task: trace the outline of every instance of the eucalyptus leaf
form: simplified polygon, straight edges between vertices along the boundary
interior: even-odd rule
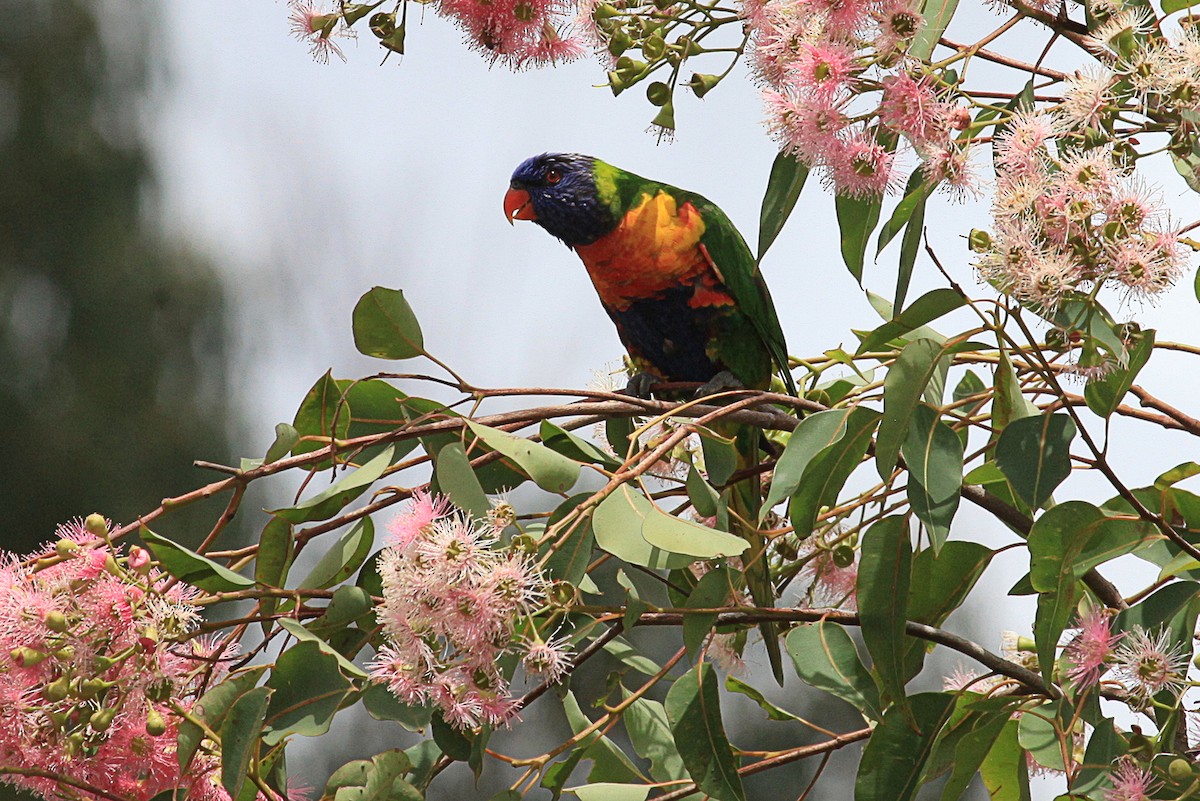
[[[784,150],[778,153],[772,166],[761,208],[759,230],[757,259],[761,261],[766,252],[776,239],[790,215],[800,195],[810,169],[794,155]]]
[[[689,774],[700,792],[718,801],[745,801],[745,793],[737,770],[738,764],[724,729],[720,707],[719,680],[714,669],[706,662],[702,662],[674,681],[667,694],[665,708],[677,750]]]
[[[581,468],[579,463],[539,443],[493,428],[488,427],[468,419],[466,423],[473,433],[489,447],[499,452],[519,465],[540,488],[552,492],[565,492],[573,486],[578,478]]]
[[[362,296],[356,305],[353,314],[353,328],[355,347],[364,355],[386,359],[407,359],[425,354],[423,338],[418,322],[402,291],[389,289],[376,286]]]
[[[206,557],[155,533],[144,526],[139,529],[139,535],[166,572],[175,578],[209,593],[230,592],[254,588],[254,580],[242,576]]]

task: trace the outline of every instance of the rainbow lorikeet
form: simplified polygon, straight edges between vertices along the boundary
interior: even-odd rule
[[[526,160],[514,171],[504,205],[508,219],[532,220],[578,253],[637,371],[628,389],[643,397],[656,380],[709,383],[712,390],[740,387],[766,389],[777,370],[792,393],[796,391],[787,367],[785,340],[771,298],[750,249],[726,215],[714,204],[699,195],[623,171],[593,157],[576,154],[544,154]]]
[[[576,154],[543,154],[524,161],[514,172],[503,204],[508,219],[532,220],[578,253],[637,371],[626,390],[644,398],[656,382],[701,382],[700,395],[733,388],[767,389],[776,372],[793,395],[796,389],[788,368],[784,336],[769,293],[752,252],[727,216],[715,205],[700,195],[629,173],[592,157]],[[754,526],[761,500],[757,470],[746,470],[749,475],[730,488],[729,504],[735,530],[752,544],[745,558],[747,585],[757,606],[774,606],[774,593],[764,556],[764,539]],[[758,429],[740,426],[726,430],[734,436],[741,468],[758,464]],[[763,631],[775,676],[783,681],[776,628],[764,623]]]

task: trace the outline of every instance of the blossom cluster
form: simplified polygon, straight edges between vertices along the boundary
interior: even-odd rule
[[[1069,292],[1109,284],[1142,297],[1151,297],[1170,287],[1186,266],[1186,258],[1159,196],[1121,164],[1110,147],[1079,149],[1054,145],[1062,130],[1059,120],[1047,113],[1025,112],[1014,116],[996,145],[996,188],[992,209],[992,234],[978,236],[973,245],[983,253],[975,265],[982,277],[1017,300],[1052,311]]]
[[[1137,625],[1127,632],[1113,632],[1112,619],[1104,610],[1094,609],[1082,614],[1078,624],[1078,631],[1063,651],[1070,666],[1066,674],[1080,687],[1096,686],[1105,675],[1111,674],[1111,679],[1123,688],[1129,701],[1136,706],[1144,707],[1158,694],[1165,691],[1178,694],[1186,683],[1187,657],[1182,648],[1173,644],[1167,630],[1152,633]]]
[[[914,0],[743,0],[743,15],[753,35],[751,61],[762,84],[770,133],[805,165],[822,168],[825,180],[840,194],[858,197],[876,197],[898,188],[900,180],[894,151],[901,136],[923,160],[923,172],[930,181],[942,181],[960,192],[973,187],[966,140],[952,139],[951,132],[968,128],[971,121],[966,109],[955,107],[948,87],[905,55],[911,41],[925,23]]]
[[[587,49],[579,37],[571,33],[570,24],[574,14],[574,5],[562,0],[435,0],[431,5],[440,15],[450,18],[464,31],[470,44],[493,61],[500,61],[515,70],[529,66],[568,62],[584,54]],[[345,60],[336,39],[354,36],[353,24],[374,10],[375,6],[364,4],[346,4],[339,8],[323,9],[319,0],[290,0],[292,31],[297,38],[308,43],[315,59],[326,64],[331,53]],[[371,30],[387,50],[404,53],[404,17],[392,12],[374,12],[369,20]]]
[[[501,514],[481,523],[451,509],[447,500],[416,492],[410,505],[391,523],[391,541],[378,562],[383,586],[383,602],[377,611],[388,640],[371,664],[372,678],[385,683],[396,696],[411,704],[433,704],[450,724],[463,729],[506,722],[518,711],[500,662],[506,656],[519,656],[526,671],[557,682],[570,666],[564,640],[517,635],[545,594],[546,581],[525,553],[517,549],[500,547],[498,536],[512,516]]]
[[[45,775],[3,774],[1,780],[47,797],[101,798],[87,788],[131,799],[147,800],[165,791],[182,788],[196,801],[227,801],[229,795],[221,787],[214,757],[200,755],[186,774],[181,773],[175,746],[179,719],[172,706],[191,706],[209,662],[182,639],[193,633],[200,617],[191,602],[195,588],[172,582],[150,566],[149,553],[136,547],[127,555],[95,535],[107,532],[104,520],[95,514],[86,525],[78,521],[59,527],[57,544],[22,561],[9,554],[0,568],[0,742],[0,764]],[[74,781],[74,790],[55,779],[54,775]]]

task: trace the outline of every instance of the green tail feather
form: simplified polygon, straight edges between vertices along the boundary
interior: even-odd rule
[[[762,500],[760,475],[755,473],[732,485],[729,499],[731,531],[750,542],[750,547],[743,555],[744,577],[751,599],[756,607],[771,608],[775,606],[775,592],[766,553],[766,540],[756,528]],[[759,463],[758,449],[761,432],[753,426],[737,425],[720,432],[725,436],[733,435],[738,456],[737,471],[756,467]],[[759,624],[773,674],[780,685],[784,682],[783,665],[779,641],[779,630],[776,622],[768,621]]]

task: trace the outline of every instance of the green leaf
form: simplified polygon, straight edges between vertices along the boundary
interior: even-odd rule
[[[777,155],[772,166],[761,208],[758,244],[758,261],[760,261],[777,237],[792,211],[802,190],[810,169],[793,155],[781,150]]]
[[[268,449],[263,459],[263,464],[269,464],[279,460],[288,454],[296,444],[299,438],[299,434],[295,427],[286,423],[280,423],[275,426],[276,436],[272,444]]]
[[[885,224],[881,227],[876,246],[876,259],[897,235],[902,230],[919,207],[923,207],[925,200],[934,187],[924,180],[922,172],[918,169],[911,174],[907,183],[904,196],[896,205],[891,216]],[[896,303],[896,307],[901,307],[902,303]]]
[[[594,763],[587,780],[591,783],[634,783],[647,781],[628,756],[609,739],[598,732],[593,732],[585,737],[579,747],[583,754],[583,759],[592,759]],[[573,693],[568,690],[563,696],[562,707],[572,731],[577,735],[593,723],[582,711]]]
[[[471,741],[465,733],[459,731],[446,722],[441,712],[435,712],[431,720],[431,735],[446,756],[456,761],[465,762],[469,760],[471,752]]]
[[[676,517],[652,505],[644,520],[641,533],[644,540],[652,546],[676,554],[684,554],[701,559],[709,559],[741,555],[750,545],[745,539],[730,533],[707,527],[683,518]]]
[[[272,514],[294,523],[308,522],[327,519],[334,516],[353,500],[360,496],[377,480],[384,474],[391,463],[394,450],[390,445],[360,467],[348,473],[324,490],[292,507],[272,510]]]
[[[1062,591],[1067,583],[1080,580],[1088,570],[1118,556],[1136,551],[1161,538],[1154,526],[1146,521],[1108,517],[1094,505],[1081,501],[1067,501],[1048,510],[1036,520],[1028,536],[1030,556],[1030,577],[1032,585],[1038,591]]]
[[[251,691],[266,671],[268,666],[259,666],[234,675],[215,685],[193,704],[190,712],[210,729],[219,732],[232,705],[243,695]],[[205,736],[204,729],[184,718],[179,724],[177,740],[177,757],[180,768],[186,773],[195,754]]]
[[[897,338],[913,331],[964,305],[965,301],[959,293],[949,288],[940,288],[931,291],[922,296],[895,318],[878,327],[864,338],[856,352],[860,354],[873,351]]]
[[[963,444],[957,435],[939,419],[938,412],[922,404],[917,406],[902,452],[910,474],[907,486],[907,496],[912,510],[927,528],[933,548],[939,551],[948,536],[951,523],[959,505],[963,465]]]
[[[374,543],[374,526],[370,517],[362,517],[330,547],[325,551],[309,573],[297,587],[301,589],[323,589],[347,580],[363,565],[370,553]]]
[[[1001,349],[994,379],[993,424],[996,431],[1003,431],[1012,421],[1040,414],[1038,408],[1023,396],[1019,382],[1013,369],[1006,350]]]
[[[897,705],[905,706],[906,662],[907,645],[905,631],[911,571],[911,548],[906,518],[898,515],[884,518],[870,527],[863,537],[857,583],[859,615],[863,639],[885,691]]]
[[[956,801],[965,793],[971,781],[1012,715],[1013,710],[1010,705],[998,709],[984,708],[977,711],[971,708],[981,696],[969,692],[957,696],[955,713],[944,728],[926,771],[927,781],[935,767],[940,771],[950,769],[951,773],[944,786],[941,797],[942,801]]]
[[[356,348],[365,355],[385,359],[407,359],[425,354],[422,334],[417,320],[402,291],[378,287],[374,287],[360,298],[353,312],[353,334]]]
[[[603,649],[613,657],[625,665],[647,676],[653,676],[659,671],[659,665],[642,654],[627,640],[622,637],[615,637],[604,645]]]
[[[1191,152],[1181,155],[1175,152],[1171,154],[1173,163],[1177,171],[1184,179],[1189,188],[1194,192],[1200,193],[1200,145],[1193,144]],[[1173,0],[1163,0],[1164,8]],[[1193,0],[1181,0],[1190,4]]]
[[[786,636],[786,648],[793,660],[797,673],[806,683],[823,690],[849,703],[870,718],[877,720],[881,717],[881,703],[877,684],[862,662],[853,641],[842,626],[824,621],[811,624],[800,624]]]
[[[149,530],[144,526],[139,529],[139,535],[169,575],[209,593],[230,592],[252,588],[256,585],[253,580],[242,576],[215,562]]]
[[[546,446],[574,461],[597,464],[614,470],[620,467],[621,462],[591,442],[572,433],[548,420],[543,420],[540,425],[539,435]]]
[[[791,495],[800,487],[804,472],[811,461],[823,450],[837,443],[844,434],[851,409],[834,409],[805,416],[791,433],[784,450],[777,462],[767,499],[761,507],[759,522],[764,520],[774,506]]]
[[[937,735],[949,717],[954,707],[954,696],[940,693],[921,693],[910,698],[911,715],[906,715],[903,708],[893,707],[886,712],[863,750],[854,791],[855,801],[906,801],[915,797],[925,764],[932,752]]]
[[[280,626],[299,641],[289,652],[298,648],[306,643],[313,643],[323,654],[333,657],[337,666],[348,675],[364,679],[368,678],[368,674],[352,662],[348,660],[328,643],[296,620],[289,618],[283,618],[278,621]]]
[[[939,343],[926,339],[917,339],[906,346],[888,371],[884,383],[884,408],[876,444],[876,466],[879,474],[885,481],[891,479],[891,474],[897,463],[901,446],[905,439],[916,407],[938,368],[944,349]]]
[[[280,654],[267,681],[267,686],[274,690],[265,716],[268,726],[263,736],[263,743],[273,747],[292,735],[317,736],[328,731],[334,716],[342,704],[354,691],[352,685],[339,667],[344,658],[335,654],[330,647],[315,639],[300,642]]]
[[[955,402],[960,402],[969,397],[976,396],[985,391],[985,387],[982,381],[977,374],[970,370],[967,370],[955,388],[953,394],[953,398]]]
[[[319,637],[328,641],[332,637],[352,624],[368,615],[374,609],[371,595],[360,586],[346,585],[335,590],[325,611],[322,615],[309,623],[307,628]]]
[[[669,782],[687,778],[687,771],[674,743],[665,709],[661,703],[647,698],[639,698],[627,708],[622,718],[634,750],[640,757],[649,761],[651,777],[658,782]],[[630,693],[622,687],[624,698],[628,699]]]
[[[1053,591],[1038,593],[1033,630],[1040,670],[1044,678],[1048,684],[1052,682],[1057,644],[1073,613],[1077,599],[1076,582],[1068,582],[1061,591]]]
[[[839,224],[842,258],[853,277],[861,286],[865,254],[869,239],[878,222],[882,204],[879,198],[856,198],[840,194],[835,196],[835,207]]]
[[[687,598],[686,605],[687,609],[710,609],[724,607],[731,593],[733,579],[728,568],[720,566],[711,570],[702,577]],[[693,613],[684,616],[683,627],[684,642],[689,656],[693,658],[710,631],[718,615],[714,613]]]
[[[789,503],[789,516],[796,532],[810,532],[813,528],[820,507],[833,504],[849,476],[858,466],[865,454],[880,418],[879,413],[862,406],[854,406],[847,417],[845,434],[833,445],[822,449],[805,468],[802,482]]]
[[[1131,387],[1138,374],[1147,362],[1153,351],[1155,336],[1155,330],[1145,330],[1137,336],[1129,350],[1129,363],[1127,367],[1113,371],[1099,378],[1090,379],[1085,387],[1084,396],[1089,409],[1098,416],[1109,417],[1115,411]]]
[[[546,550],[553,548],[553,552],[544,557],[543,569],[549,579],[565,581],[576,586],[581,582],[590,563],[595,540],[592,528],[591,515],[581,515],[564,535],[560,533],[558,539],[546,545]],[[557,507],[547,522],[547,530],[551,530],[584,501],[591,497],[591,493],[581,493],[568,499]]]
[[[1041,508],[1050,498],[1055,488],[1070,475],[1071,468],[1069,448],[1077,430],[1072,418],[1063,412],[1013,420],[1002,432],[996,444],[995,457],[997,465],[1004,473],[1016,494],[1032,509]]]
[[[627,562],[655,569],[672,569],[686,566],[693,561],[690,557],[665,551],[650,544],[642,535],[644,522],[656,509],[651,501],[629,485],[621,485],[599,504],[593,513],[592,526],[597,546],[605,551]]]
[[[371,717],[376,720],[397,722],[408,731],[417,732],[425,730],[430,724],[433,710],[429,707],[414,706],[401,702],[384,684],[372,682],[368,686],[362,697],[363,706]]]
[[[271,690],[266,687],[259,687],[242,694],[232,705],[220,728],[221,752],[221,783],[233,799],[239,798],[251,761],[256,755],[258,743]]]
[[[645,801],[651,789],[650,785],[642,784],[597,783],[568,788],[568,792],[575,794],[582,801]]]
[[[1029,777],[1025,751],[1021,747],[1018,741],[1018,721],[1010,720],[1006,724],[980,767],[980,774],[991,801],[1030,801]]]
[[[944,33],[954,15],[959,0],[924,0],[920,12],[925,24],[914,38],[908,49],[908,54],[915,59],[923,60],[928,59],[938,41]]]
[[[1117,733],[1112,720],[1106,718],[1096,725],[1089,738],[1082,765],[1070,787],[1071,792],[1077,796],[1102,797],[1099,792],[1111,785],[1111,767],[1126,753],[1127,745],[1122,736]]]
[[[509,458],[520,466],[540,488],[552,492],[565,492],[573,486],[578,478],[581,468],[579,463],[560,454],[539,443],[468,420],[467,424],[473,433],[489,447]]]
[[[908,619],[936,627],[942,625],[950,614],[963,603],[990,562],[994,552],[981,544],[967,541],[949,541],[936,553],[931,547],[921,551],[913,558],[908,609]]]
[[[706,471],[709,479],[713,485],[720,486],[726,484],[738,466],[738,455],[734,439],[721,436],[708,429],[700,429],[699,433]]]
[[[758,690],[732,674],[727,674],[725,681],[725,688],[729,691],[744,695],[756,703],[767,715],[768,719],[779,721],[800,720],[799,717],[773,704]]]
[[[1189,581],[1176,581],[1157,590],[1144,600],[1118,613],[1113,624],[1113,631],[1129,631],[1136,625],[1147,631],[1153,631],[1163,627],[1182,609],[1200,594],[1200,583]]]
[[[356,760],[344,765],[333,773],[327,782],[324,797],[340,801],[421,801],[423,795],[402,777],[413,767],[408,755],[399,749],[393,749],[376,755],[369,760]]]
[[[1025,712],[1018,720],[1018,742],[1040,766],[1062,772],[1064,768],[1060,731],[1065,730],[1063,712],[1067,714],[1066,720],[1071,719],[1069,706],[1064,710],[1059,701],[1051,701]]]
[[[284,585],[293,554],[294,541],[292,524],[282,518],[272,517],[264,527],[259,542],[259,548],[255,558],[255,582],[263,586],[280,588]],[[262,603],[277,599],[262,598]]]
[[[694,465],[689,465],[688,476],[686,482],[688,497],[696,512],[703,517],[715,517],[718,511],[719,495],[716,491],[700,473]]]
[[[455,441],[447,444],[439,449],[434,457],[436,478],[438,489],[448,497],[454,505],[468,512],[477,519],[482,519],[491,508],[491,504],[484,491],[461,442]]]
[[[726,735],[721,717],[718,678],[715,671],[708,663],[702,662],[675,681],[666,695],[665,708],[676,747],[688,772],[700,792],[718,801],[745,801],[744,790],[737,770],[738,764]]]
[[[342,392],[333,378],[331,372],[327,371],[306,394],[294,417],[293,426],[301,437],[316,437],[332,439],[343,439],[347,434],[350,423],[350,415],[348,410],[341,409]],[[327,443],[313,440],[302,440],[297,442],[292,451],[295,456],[325,448]]]
[[[924,219],[927,196],[922,199],[906,224],[898,263],[897,282],[894,303],[897,307],[902,307],[907,294],[924,230]]]

